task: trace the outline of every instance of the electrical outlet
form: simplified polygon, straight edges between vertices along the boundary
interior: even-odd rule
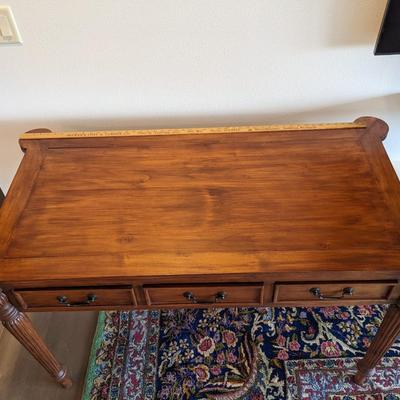
[[[0,44],[10,44],[23,43],[18,29],[15,20],[14,16],[10,7],[8,6],[0,6]]]

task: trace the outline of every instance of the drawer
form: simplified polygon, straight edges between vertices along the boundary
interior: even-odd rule
[[[147,304],[154,306],[180,306],[184,307],[189,305],[194,306],[208,306],[212,305],[231,306],[261,305],[263,300],[263,283],[244,283],[242,284],[194,284],[186,285],[182,284],[172,285],[146,285],[143,287]]]
[[[336,303],[343,303],[356,301],[369,302],[383,302],[389,300],[392,292],[398,281],[384,282],[353,282],[330,282],[279,283],[275,284],[274,295],[274,302],[277,303]]]
[[[28,310],[32,308],[55,308],[66,307],[71,308],[103,306],[112,306],[137,305],[133,288],[129,286],[123,287],[105,287],[101,288],[97,287],[91,287],[71,289],[72,288],[31,289],[15,290],[14,294],[21,307]]]

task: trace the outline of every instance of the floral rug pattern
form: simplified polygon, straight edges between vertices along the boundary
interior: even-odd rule
[[[386,306],[370,306],[309,308],[240,308],[218,309],[184,309],[161,311],[126,311],[101,313],[93,346],[82,400],[191,400],[195,399],[228,400],[281,400],[288,399],[341,400],[400,399],[400,342],[396,343],[382,361],[373,377],[361,388],[351,382],[357,359],[363,355],[382,320]]]

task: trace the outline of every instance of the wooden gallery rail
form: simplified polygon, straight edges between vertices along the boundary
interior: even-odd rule
[[[355,381],[361,385],[400,332],[400,313],[398,305],[400,294],[400,185],[382,144],[389,128],[382,120],[364,116],[352,123],[309,125],[262,126],[134,131],[80,132],[53,133],[47,130],[37,130],[21,135],[20,144],[25,154],[1,209],[0,220],[0,318],[4,325],[62,386],[71,385],[66,369],[56,360],[34,329],[24,312],[189,307],[358,305],[363,304],[391,304],[381,326],[364,359],[359,363]]]

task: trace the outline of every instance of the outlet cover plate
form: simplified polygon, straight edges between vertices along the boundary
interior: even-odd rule
[[[11,9],[9,6],[0,6],[0,44],[22,44],[22,39],[15,21],[15,19]]]

